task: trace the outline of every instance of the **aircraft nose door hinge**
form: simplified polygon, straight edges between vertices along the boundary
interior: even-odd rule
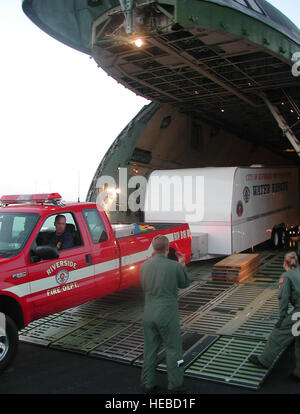
[[[125,29],[127,34],[128,34],[132,33],[132,29],[133,17],[132,13],[133,7],[133,0],[119,0],[121,7],[125,17]]]

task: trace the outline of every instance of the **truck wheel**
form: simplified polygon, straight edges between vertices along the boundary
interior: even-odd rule
[[[2,373],[5,369],[9,367],[13,361],[17,351],[18,345],[18,331],[15,323],[9,316],[5,315],[6,321],[6,326],[5,333],[4,337],[2,332],[1,334],[0,339],[0,373]]]

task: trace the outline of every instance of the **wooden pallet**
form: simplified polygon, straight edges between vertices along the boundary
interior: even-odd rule
[[[219,262],[213,266],[212,271],[212,280],[215,281],[237,282],[241,282],[248,278],[252,276],[259,270],[260,262],[260,254],[235,254],[224,259]]]

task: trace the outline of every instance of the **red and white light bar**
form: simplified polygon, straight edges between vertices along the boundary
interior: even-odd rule
[[[62,198],[60,194],[58,193],[45,193],[41,194],[32,194],[10,195],[6,195],[2,196],[0,200],[1,204],[5,205],[12,204],[18,204],[27,203],[31,204],[38,203],[55,203],[61,200]]]

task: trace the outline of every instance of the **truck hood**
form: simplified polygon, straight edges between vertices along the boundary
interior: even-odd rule
[[[12,256],[4,257],[0,255],[0,266],[5,264],[9,262],[11,262],[17,258],[18,256],[19,258],[21,253],[22,255],[22,252],[16,255]]]
[[[4,257],[1,257],[0,255],[0,265],[5,264],[11,260],[13,258],[11,257],[6,257],[8,258]]]

